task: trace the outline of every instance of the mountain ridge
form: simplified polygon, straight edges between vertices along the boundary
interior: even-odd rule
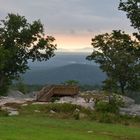
[[[25,79],[25,83],[32,84],[59,84],[64,82],[68,80],[74,80],[79,81],[80,84],[88,84],[90,85],[97,84],[101,85],[102,82],[106,77],[105,73],[102,72],[98,66],[91,65],[87,64],[81,64],[75,63],[77,64],[68,64],[63,66],[59,66],[54,68],[45,69],[39,69],[35,70],[33,69],[29,71],[25,74],[23,76],[24,81]]]

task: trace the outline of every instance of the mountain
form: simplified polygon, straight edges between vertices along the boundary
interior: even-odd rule
[[[59,53],[61,52],[57,53],[56,54],[53,58],[52,58],[47,61],[37,62],[38,61],[33,62],[29,61],[29,65],[31,69],[32,70],[36,70],[34,69],[38,70],[47,69],[58,67],[67,65],[72,64],[81,64],[96,65],[94,61],[87,61],[86,58],[90,53],[75,53],[63,52]]]
[[[82,84],[87,84],[91,85],[96,84],[101,84],[101,83],[106,77],[106,75],[100,70],[98,66],[94,65],[84,64],[79,64],[75,63],[77,64],[70,64],[62,66],[51,68],[50,69],[46,68],[40,69],[33,69],[27,72],[23,77],[26,83],[31,84],[59,84],[65,81],[70,80],[76,80],[80,82]]]

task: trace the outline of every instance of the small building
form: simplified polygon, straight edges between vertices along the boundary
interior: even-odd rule
[[[52,86],[47,86],[42,88],[41,91],[40,90],[37,94],[36,100],[40,102],[49,102],[51,99],[51,97],[55,97],[70,96],[74,96],[78,94],[79,93],[79,89],[78,86],[70,85],[50,85]]]

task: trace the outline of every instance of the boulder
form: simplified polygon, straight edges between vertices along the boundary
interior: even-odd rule
[[[10,116],[14,116],[19,115],[19,112],[15,110],[11,110],[11,112],[10,110],[8,115]]]
[[[17,90],[9,90],[7,95],[8,97],[20,99],[25,97],[25,95],[21,92]]]
[[[120,114],[125,115],[139,116],[140,116],[140,105],[136,104],[134,104],[132,105],[127,107],[121,108],[120,109]]]
[[[82,106],[86,108],[94,109],[94,106],[95,104],[93,100],[91,100],[88,102],[86,102],[84,98],[80,97],[61,97],[59,101],[56,101],[56,103],[69,103]]]
[[[50,110],[50,113],[55,114],[56,112],[52,110]]]
[[[19,112],[14,108],[3,106],[2,105],[1,109],[8,112],[8,115],[11,116],[19,115]]]
[[[27,98],[33,98],[35,101],[36,97],[36,96],[38,92],[34,91],[29,93],[28,93],[24,95],[26,99]]]
[[[125,107],[127,107],[135,104],[135,100],[133,100],[133,99],[126,96],[121,96],[123,102]]]

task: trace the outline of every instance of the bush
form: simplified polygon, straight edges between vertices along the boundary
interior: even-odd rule
[[[114,118],[112,117],[115,117],[111,114],[107,113],[101,113],[99,117],[99,122],[106,123],[113,123]]]
[[[123,101],[121,97],[121,96],[114,94],[108,96],[108,101],[98,101],[95,105],[95,109],[96,111],[105,113],[105,112],[118,114],[119,112],[119,107],[122,107],[123,105]]]
[[[46,110],[48,111],[52,110],[58,113],[73,113],[77,107],[80,111],[81,107],[81,106],[71,104],[65,103],[62,104],[58,103],[51,103],[53,104],[49,104],[46,106]]]
[[[73,116],[75,120],[79,120],[80,119],[80,115],[79,112],[74,112]]]
[[[106,102],[100,101],[95,105],[95,110],[98,112],[106,113],[104,112],[113,113],[118,113],[119,111],[119,106],[117,106],[114,102],[113,104]]]
[[[113,114],[115,113],[103,112],[105,113],[101,112],[95,112],[97,111],[93,112],[90,116],[91,120],[95,120],[102,123],[116,123],[120,122],[120,119],[119,115]]]
[[[8,90],[9,88],[10,83],[11,85],[10,81],[11,80],[9,80],[6,78],[5,78],[2,84],[1,86],[0,84],[0,95],[4,96],[7,95]]]
[[[78,105],[77,105],[66,103],[60,104],[62,103],[52,103],[48,104],[33,104],[35,105],[31,104],[26,106],[20,106],[22,107],[17,109],[19,109],[20,115],[26,115],[45,116],[59,118],[66,119],[70,118],[74,118],[75,120],[79,120],[80,118],[80,114],[85,114],[85,118],[89,118],[91,113],[91,110],[89,109],[84,108]]]
[[[60,100],[60,97],[52,97],[51,100],[52,104],[53,103],[58,100]]]
[[[5,111],[0,109],[0,117],[4,116],[8,116],[8,112]]]

